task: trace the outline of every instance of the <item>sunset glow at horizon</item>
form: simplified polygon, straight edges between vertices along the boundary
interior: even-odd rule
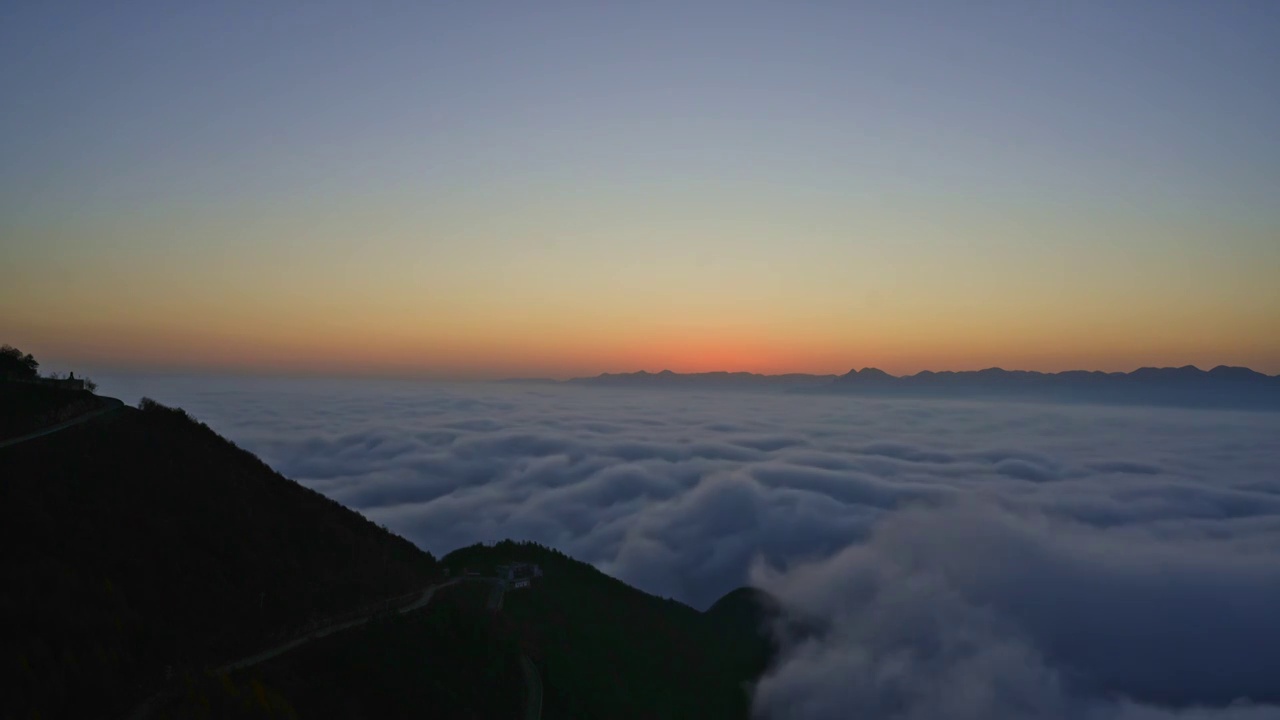
[[[607,8],[575,4],[406,7],[371,13],[354,4],[187,6],[144,2],[113,10],[93,3],[16,7],[0,12],[0,89],[10,101],[0,125],[0,337],[54,367],[474,378],[565,377],[641,370],[839,373],[869,365],[895,374],[994,367],[1049,371],[1227,364],[1280,374],[1280,172],[1278,6],[1269,3],[953,4],[823,7],[720,3]]]

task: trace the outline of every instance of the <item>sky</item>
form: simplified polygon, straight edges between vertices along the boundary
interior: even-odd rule
[[[1142,365],[1241,365],[1280,374],[1280,16],[1270,0],[1083,2],[338,3],[138,2],[5,3],[0,14],[0,339],[63,367],[474,377],[575,375],[644,369],[834,372],[872,365],[897,373],[984,368],[1131,370]]]

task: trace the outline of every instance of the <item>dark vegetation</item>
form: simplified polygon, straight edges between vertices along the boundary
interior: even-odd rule
[[[169,683],[255,651],[301,630],[306,624],[430,584],[438,569],[433,557],[354,512],[282,476],[181,411],[144,400],[139,410],[126,408],[67,429],[0,450],[0,525],[4,534],[4,581],[0,585],[0,655],[8,681],[0,717],[115,717]]]
[[[208,675],[188,685],[180,698],[159,710],[155,718],[383,718],[519,718],[524,693],[519,666],[520,649],[506,617],[484,610],[489,584],[475,582],[443,588],[424,610],[405,615],[393,614],[356,630],[332,635],[255,667],[227,675]]]
[[[33,379],[38,377],[39,362],[29,353],[23,353],[18,349],[10,345],[0,345],[0,379],[10,379],[14,380]]]
[[[763,670],[773,650],[764,630],[770,604],[756,591],[735,591],[706,612],[643,592],[552,549],[533,544],[506,542],[491,546],[476,545],[458,550],[442,559],[455,576],[469,569],[485,572],[494,565],[513,560],[538,563],[545,573],[532,589],[508,591],[502,612],[519,635],[523,649],[536,662],[544,683],[544,718],[725,718],[748,717],[750,684]]]

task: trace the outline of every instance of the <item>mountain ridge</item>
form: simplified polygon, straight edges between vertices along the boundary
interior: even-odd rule
[[[666,369],[659,372],[609,373],[560,381],[564,384],[588,386],[711,389],[765,389],[811,394],[857,394],[878,396],[1000,398],[1082,402],[1280,410],[1280,375],[1272,376],[1245,367],[1221,365],[1205,370],[1191,364],[1178,367],[1141,367],[1129,372],[1077,370],[1046,372],[1030,370],[1008,370],[998,367],[960,371],[924,371],[899,377],[874,367],[855,368],[839,376],[793,373],[771,375],[745,372],[676,373]]]

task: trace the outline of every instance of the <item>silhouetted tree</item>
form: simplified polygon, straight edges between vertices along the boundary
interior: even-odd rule
[[[0,347],[0,377],[8,377],[22,379],[33,379],[38,377],[38,370],[39,364],[30,353],[24,355],[19,349],[6,344]]]

